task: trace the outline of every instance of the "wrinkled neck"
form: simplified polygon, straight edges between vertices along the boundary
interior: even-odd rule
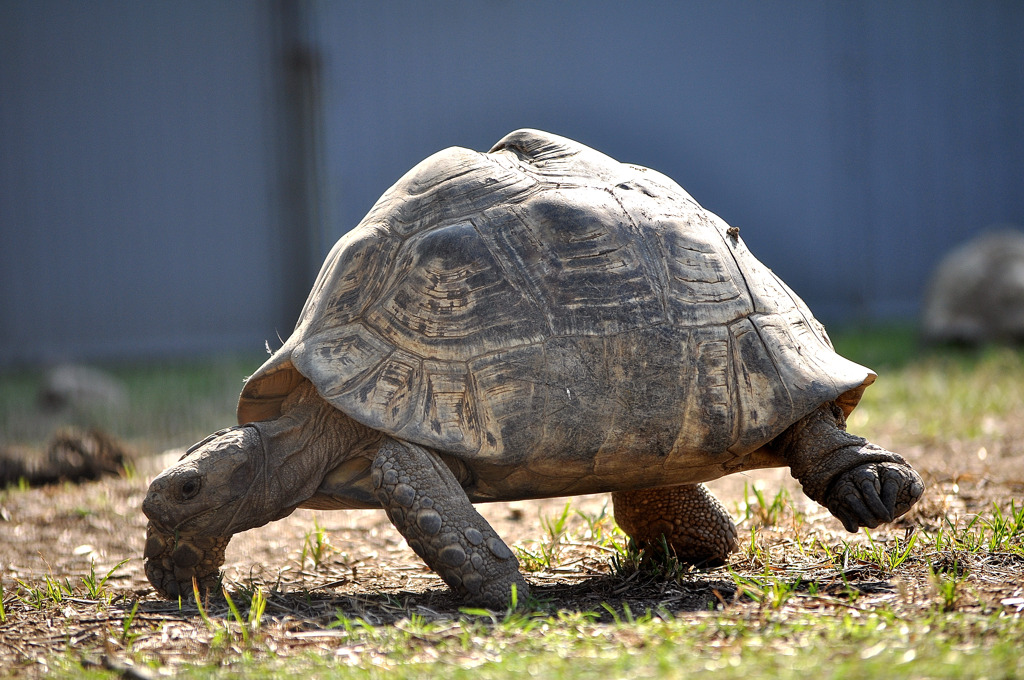
[[[247,425],[258,431],[263,449],[264,469],[260,475],[263,488],[256,496],[266,500],[265,507],[252,510],[260,516],[261,524],[286,516],[316,492],[326,474],[346,460],[362,441],[378,434],[339,411],[322,399],[310,383],[305,382],[283,402],[281,416],[272,420],[256,422]]]

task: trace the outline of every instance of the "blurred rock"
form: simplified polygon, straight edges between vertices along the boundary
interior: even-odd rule
[[[96,408],[115,410],[123,409],[127,402],[127,391],[122,382],[105,372],[87,366],[71,364],[57,365],[45,373],[38,397],[38,401],[41,407],[49,411],[58,411],[70,408],[78,410],[92,410]]]
[[[927,291],[922,322],[922,337],[927,342],[975,345],[992,342],[1024,342],[1024,232],[1015,228],[1001,227],[986,232],[950,252],[937,267]]]
[[[117,476],[123,474],[126,468],[134,459],[134,454],[123,444],[114,437],[98,429],[85,430],[73,427],[57,430],[49,443],[44,456],[20,446],[0,449],[0,487],[17,483],[23,479],[32,487],[66,481],[75,483],[96,480],[106,476]]]

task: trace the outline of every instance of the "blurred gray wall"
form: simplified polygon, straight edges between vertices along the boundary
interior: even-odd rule
[[[277,180],[274,173],[270,11],[266,3],[6,1],[0,8],[0,363],[90,358],[143,357],[258,346],[261,337],[272,337],[279,305],[275,288],[282,274],[274,258],[276,226],[270,198]]]
[[[288,333],[320,259],[338,236],[355,225],[381,192],[420,159],[448,145],[485,149],[513,128],[537,127],[578,139],[622,160],[654,167],[678,180],[699,202],[737,226],[754,252],[787,281],[827,323],[914,318],[928,274],[945,251],[993,222],[1024,222],[1024,2],[848,2],[543,2],[519,1],[411,2],[20,2],[5,0],[0,12],[0,365],[82,357],[137,357],[257,348]]]

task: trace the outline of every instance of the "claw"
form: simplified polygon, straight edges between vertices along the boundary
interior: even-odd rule
[[[879,496],[880,489],[877,478],[863,479],[861,485],[861,496],[871,514],[870,518],[876,521],[876,525],[881,522],[889,522],[893,519],[892,514],[886,507]]]
[[[881,524],[890,522],[907,511],[922,495],[924,486],[919,476],[908,466],[898,466],[892,463],[869,463],[848,471],[835,480],[829,494],[830,500],[826,503],[831,512],[840,520],[848,531],[856,532],[859,527],[875,528]]]
[[[896,517],[896,504],[898,495],[901,486],[899,480],[895,479],[891,476],[887,476],[882,487],[881,501],[889,512],[890,521]]]
[[[872,527],[877,526],[877,522],[860,496],[852,491],[845,496],[846,504],[859,525]]]
[[[844,512],[835,516],[842,522],[845,529],[851,533],[856,533],[859,528],[859,524],[846,513]]]

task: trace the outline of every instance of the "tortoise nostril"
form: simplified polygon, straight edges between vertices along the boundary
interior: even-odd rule
[[[201,479],[197,476],[195,477],[191,477],[183,482],[180,487],[180,495],[182,500],[189,500],[198,494],[201,488]]]

